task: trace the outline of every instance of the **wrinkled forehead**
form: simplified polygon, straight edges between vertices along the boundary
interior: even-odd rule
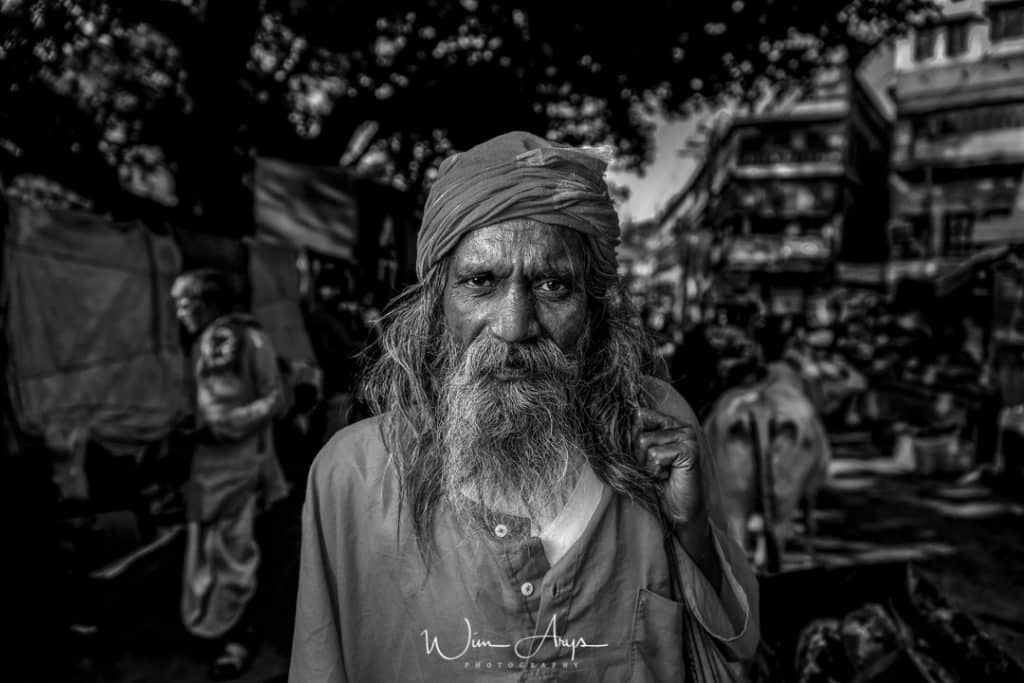
[[[582,274],[587,260],[585,238],[576,231],[564,227],[551,225],[528,219],[517,219],[474,230],[463,237],[452,253],[452,265],[457,271],[469,268],[513,269],[518,267],[530,270],[568,270]]]

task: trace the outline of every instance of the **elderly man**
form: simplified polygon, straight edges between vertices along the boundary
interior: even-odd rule
[[[742,552],[721,529],[713,465],[696,421],[685,401],[666,384],[645,375],[652,352],[617,278],[618,222],[602,176],[607,162],[596,151],[557,146],[527,133],[508,133],[446,160],[429,195],[418,241],[418,283],[397,298],[381,322],[380,357],[366,374],[365,390],[378,415],[340,431],[313,464],[303,518],[302,559],[290,679],[293,683],[335,681],[585,680],[615,681],[712,680],[730,675],[726,661],[751,658],[759,639],[756,582]]]
[[[193,635],[217,641],[219,650],[211,664],[209,676],[220,681],[238,677],[249,667],[257,644],[251,606],[257,587],[260,552],[254,532],[259,504],[268,505],[287,495],[287,486],[274,450],[273,420],[284,409],[285,399],[275,351],[267,335],[251,316],[235,311],[235,296],[226,274],[209,268],[182,273],[174,282],[171,294],[179,321],[195,339],[191,354],[197,435],[186,491],[188,530],[181,609],[185,626]]]

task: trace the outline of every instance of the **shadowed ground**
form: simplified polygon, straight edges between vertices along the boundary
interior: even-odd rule
[[[960,486],[953,481],[902,474],[890,459],[880,458],[866,447],[837,453],[830,484],[820,499],[817,515],[819,534],[815,546],[820,564],[839,572],[854,566],[881,566],[911,562],[941,593],[953,608],[964,613],[1005,652],[1024,665],[1024,505],[995,495],[984,485]],[[180,539],[167,547],[156,561],[113,584],[96,586],[95,599],[104,606],[97,634],[77,638],[75,645],[77,664],[71,683],[113,682],[118,683],[197,683],[206,680],[206,649],[183,632],[177,617],[181,546]],[[267,539],[264,583],[269,589],[260,608],[268,637],[252,669],[240,680],[249,683],[284,680],[291,629],[298,547],[298,519],[301,503],[293,497],[264,519],[263,536]],[[773,595],[764,605],[793,604],[801,600],[798,578],[810,559],[797,540],[785,557],[785,569],[795,577],[794,581],[762,581],[766,590],[793,591],[793,595]]]

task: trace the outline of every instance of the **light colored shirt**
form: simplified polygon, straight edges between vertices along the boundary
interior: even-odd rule
[[[197,425],[202,428],[193,453],[186,498],[189,520],[203,523],[240,513],[251,496],[261,490],[266,506],[287,495],[287,487],[275,450],[272,421],[284,409],[283,387],[274,350],[265,332],[258,328],[252,317],[242,314],[232,314],[217,319],[204,330],[196,341],[192,353]]]
[[[565,506],[552,522],[537,530],[536,534],[540,539],[549,564],[555,564],[582,535],[589,521],[598,507],[603,493],[604,485],[589,466],[584,465],[574,488]]]

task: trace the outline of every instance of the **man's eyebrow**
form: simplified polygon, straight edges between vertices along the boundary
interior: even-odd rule
[[[544,263],[538,271],[538,274],[542,276],[552,276],[573,279],[580,273],[580,269],[574,265],[570,259],[560,259],[556,261]]]
[[[569,255],[563,254],[538,262],[529,262],[528,271],[531,277],[557,277],[569,279],[574,279],[582,276],[582,269],[581,264],[575,263]],[[489,274],[505,272],[511,267],[508,263],[485,254],[467,255],[453,262],[451,269],[451,273],[456,276],[464,276],[474,274]]]
[[[492,260],[485,257],[476,258],[470,257],[453,263],[453,272],[461,274],[487,272],[492,272],[495,268],[495,264]]]
[[[575,278],[582,275],[582,264],[573,259],[571,255],[567,253],[563,253],[551,259],[548,259],[541,263],[539,270],[542,274],[558,276],[562,277]]]

